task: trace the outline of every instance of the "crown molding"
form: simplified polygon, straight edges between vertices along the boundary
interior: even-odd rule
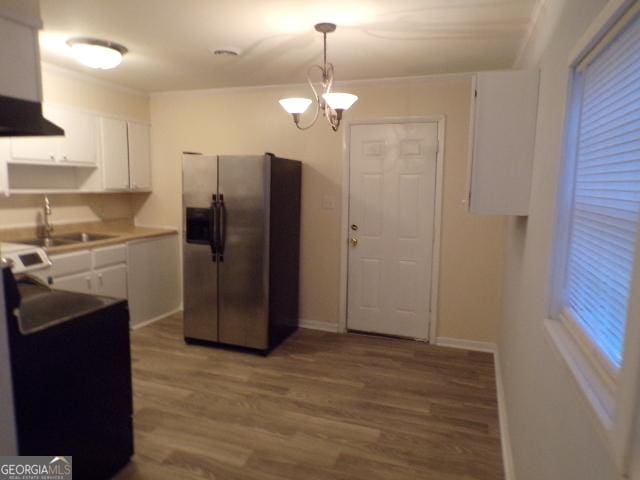
[[[359,87],[389,85],[401,85],[431,83],[437,83],[469,80],[476,72],[463,72],[461,73],[437,74],[430,75],[403,77],[387,77],[376,79],[367,79],[335,81],[334,84],[337,87]],[[234,93],[248,93],[267,90],[298,89],[308,88],[308,83],[298,83],[294,84],[281,84],[261,85],[237,87],[221,87],[205,89],[181,90],[154,92],[149,93],[151,98],[173,97],[196,96],[194,97]]]
[[[85,73],[80,72],[56,65],[42,61],[41,64],[41,69],[43,73],[51,74],[67,78],[90,83],[112,91],[147,98],[149,98],[149,93],[128,87],[109,81],[97,78]]]

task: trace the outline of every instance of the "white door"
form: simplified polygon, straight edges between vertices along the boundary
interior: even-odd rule
[[[128,152],[127,125],[126,121],[122,120],[106,118],[100,118],[100,127],[103,176],[104,188],[108,190],[121,190],[129,188],[129,165]]]
[[[137,190],[147,190],[151,189],[150,129],[149,126],[140,123],[128,122],[128,139],[129,157],[130,179],[131,188]]]
[[[113,266],[95,270],[95,294],[116,298],[127,298],[127,264],[120,264]]]
[[[437,149],[438,145],[437,122],[396,124],[356,125],[351,127],[350,155],[348,299],[347,328],[354,330],[422,339],[428,339],[435,206]]]

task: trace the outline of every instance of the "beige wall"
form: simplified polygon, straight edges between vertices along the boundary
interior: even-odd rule
[[[218,154],[258,154],[267,151],[303,161],[302,239],[301,244],[301,315],[303,319],[336,323],[338,318],[342,155],[342,133],[333,133],[323,120],[309,131],[299,132],[277,102],[279,98],[308,93],[303,87],[269,87],[260,89],[215,90],[154,95],[151,100],[153,176],[153,192],[140,208],[137,220],[142,224],[179,227],[181,218],[180,175],[182,150]],[[500,305],[500,280],[503,238],[503,219],[468,216],[461,202],[464,196],[469,122],[470,82],[465,78],[450,79],[418,83],[351,84],[348,89],[361,97],[346,117],[351,120],[442,114],[446,116],[446,133],[440,293],[439,336],[493,342]],[[323,195],[334,197],[336,204],[334,211],[321,208]]]
[[[549,309],[550,266],[558,175],[562,153],[563,127],[569,69],[567,63],[572,49],[593,19],[605,4],[607,0],[560,0],[546,2],[531,41],[524,52],[522,67],[541,69],[541,78],[530,212],[529,218],[514,218],[508,220],[504,285],[504,316],[499,325],[499,356],[506,401],[507,415],[515,468],[515,477],[519,480],[612,480],[622,478],[617,472],[604,437],[596,426],[593,415],[569,371],[545,338],[543,321]]]
[[[44,101],[73,107],[93,112],[136,119],[149,122],[149,96],[137,94],[115,86],[103,85],[89,78],[54,67],[43,65],[42,81]],[[90,194],[78,195],[54,195],[50,198],[54,213],[52,218],[53,224],[130,217],[134,214],[131,194],[106,194],[100,195]],[[15,226],[30,226],[39,222],[42,209],[42,195],[19,195],[8,197],[0,196],[0,228]]]

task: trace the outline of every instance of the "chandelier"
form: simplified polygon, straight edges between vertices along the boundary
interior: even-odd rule
[[[334,67],[332,63],[327,63],[327,34],[336,31],[336,25],[331,23],[319,23],[315,25],[315,30],[323,34],[324,50],[323,65],[312,65],[307,71],[307,81],[313,93],[314,100],[307,98],[286,98],[279,101],[280,105],[291,115],[297,128],[301,130],[306,130],[312,127],[318,119],[320,111],[329,123],[333,131],[337,131],[344,111],[348,110],[357,100],[358,96],[347,93],[331,92],[334,78]],[[315,114],[311,123],[305,126],[300,126],[300,117],[315,100]],[[311,79],[311,74],[316,69],[320,71],[322,79],[321,88],[317,89]]]

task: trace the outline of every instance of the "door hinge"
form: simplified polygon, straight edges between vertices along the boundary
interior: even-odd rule
[[[478,94],[478,92],[476,88],[474,92],[474,97],[477,98]]]

